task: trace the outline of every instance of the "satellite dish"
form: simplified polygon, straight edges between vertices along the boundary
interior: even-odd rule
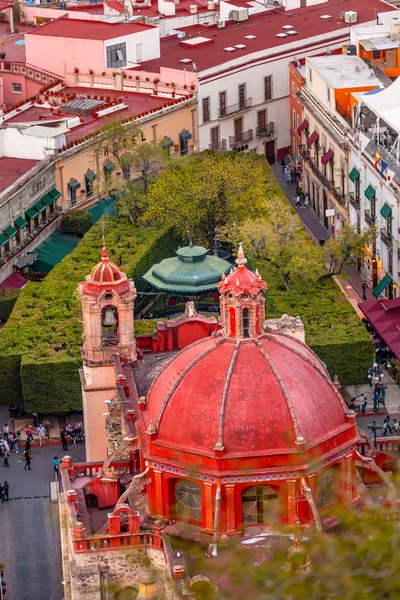
[[[177,35],[178,39],[183,39],[185,36],[186,35],[185,32],[177,32],[179,33]]]

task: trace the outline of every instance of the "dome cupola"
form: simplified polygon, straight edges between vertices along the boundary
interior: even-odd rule
[[[223,336],[240,340],[259,336],[263,331],[263,324],[265,320],[265,305],[264,292],[267,288],[267,284],[262,279],[257,270],[255,274],[246,267],[247,261],[243,251],[242,243],[240,242],[236,262],[237,268],[228,275],[222,278],[218,286],[220,294],[221,319],[223,327]]]

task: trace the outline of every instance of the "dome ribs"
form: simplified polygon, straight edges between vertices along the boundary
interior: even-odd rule
[[[213,450],[221,451],[224,449],[223,436],[224,431],[225,411],[231,378],[233,373],[234,366],[237,358],[240,346],[240,341],[236,342],[234,351],[232,355],[226,379],[222,396],[221,403],[219,421],[219,436],[218,441]]]
[[[295,435],[296,433],[296,441],[299,440],[299,443],[304,443],[304,439],[300,432],[300,429],[291,399],[282,378],[279,373],[272,360],[264,348],[259,340],[255,340],[256,345],[267,362],[271,368],[273,373],[278,381],[286,401],[293,424]]]
[[[185,377],[192,368],[207,355],[218,347],[220,343],[224,343],[225,339],[221,338],[212,346],[208,348],[189,363],[186,367],[181,373],[171,388],[165,398],[160,408],[158,413],[157,418],[155,425],[155,431],[157,432],[164,412],[167,405],[170,399],[179,385],[184,379]],[[203,339],[198,341],[204,341]]]
[[[322,376],[329,385],[336,395],[339,400],[342,407],[346,416],[347,416],[349,411],[347,406],[344,400],[334,384],[330,379],[329,375],[321,369],[307,357],[306,357],[294,348],[285,344],[274,336],[270,334],[265,334],[263,337],[270,340],[279,345],[291,351],[304,360]]]

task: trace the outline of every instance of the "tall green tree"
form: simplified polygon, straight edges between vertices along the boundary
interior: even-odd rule
[[[266,196],[268,192],[267,171],[264,158],[253,154],[221,153],[207,151],[171,164],[168,169],[162,173],[157,182],[150,186],[148,197],[148,208],[143,218],[150,220],[160,220],[173,224],[179,232],[195,242],[205,244],[211,249],[216,228],[266,214],[267,208]]]
[[[346,225],[337,233],[335,237],[331,237],[324,246],[324,260],[329,266],[330,273],[335,274],[341,274],[346,265],[355,261],[359,263],[362,261],[365,248],[369,246],[375,240],[376,236],[375,228],[367,228],[359,234],[356,228],[349,225]]]

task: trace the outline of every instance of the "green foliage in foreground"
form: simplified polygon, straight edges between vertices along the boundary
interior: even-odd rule
[[[62,219],[61,229],[65,233],[81,237],[90,230],[93,224],[92,221],[92,217],[91,213],[85,210],[78,210],[76,211],[70,212],[64,215]]]
[[[101,240],[101,224],[99,223],[88,232],[73,252],[54,268],[42,283],[30,283],[22,290],[11,316],[0,336],[0,396],[5,403],[25,404],[26,409],[44,412],[73,410],[81,408],[81,395],[78,369],[81,365],[80,349],[82,341],[82,330],[80,305],[76,291],[77,286],[100,260]],[[128,276],[133,278],[138,289],[142,286],[141,277],[150,266],[175,251],[180,241],[168,227],[139,226],[118,218],[108,219],[105,235],[111,258]]]
[[[20,289],[8,288],[0,288],[0,322],[6,321],[9,317],[12,311],[20,292]]]
[[[367,382],[367,372],[372,363],[374,352],[370,337],[357,314],[343,293],[330,275],[322,278],[317,282],[305,288],[300,293],[298,289],[285,290],[282,286],[280,277],[269,263],[261,261],[257,263],[259,271],[268,284],[266,307],[267,318],[284,314],[295,316],[299,315],[304,324],[306,336],[306,342],[326,365],[331,376],[338,375],[340,383],[344,386]]]

